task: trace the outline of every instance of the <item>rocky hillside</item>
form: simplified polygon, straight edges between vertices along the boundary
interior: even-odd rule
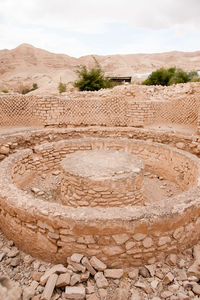
[[[76,78],[75,69],[76,71],[78,65],[84,64],[90,67],[94,66],[94,60],[91,55],[78,58],[71,57],[64,54],[55,54],[32,46],[27,44],[23,44],[12,50],[0,50],[0,90],[5,89],[10,89],[19,90],[25,87],[31,87],[33,83],[37,83],[40,89],[39,90],[44,93],[56,91],[59,80],[60,81],[67,83],[73,82]],[[140,54],[118,55],[101,56],[95,55],[95,57],[107,75],[111,76],[131,76],[140,77],[141,74],[145,74],[161,67],[177,66],[187,70],[200,70],[200,51],[191,53],[181,52],[172,52],[156,54]]]

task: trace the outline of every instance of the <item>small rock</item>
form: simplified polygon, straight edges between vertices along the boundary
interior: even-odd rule
[[[78,263],[80,263],[82,258],[83,258],[84,255],[78,253],[74,253],[71,257],[71,261]]]
[[[166,263],[169,265],[174,266],[177,264],[177,255],[175,254],[171,254],[169,255],[168,255],[166,259]]]
[[[6,254],[7,253],[3,252],[1,253],[0,254],[0,263],[6,255]]]
[[[39,282],[41,278],[43,275],[43,273],[41,272],[34,271],[32,275],[32,279]]]
[[[163,279],[163,284],[169,285],[167,284],[171,283],[174,279],[174,277],[172,273],[170,272],[168,273],[167,273]]]
[[[107,296],[107,290],[105,289],[99,289],[98,292],[101,300],[105,300]]]
[[[91,294],[95,293],[95,287],[93,286],[88,286],[90,287],[86,287],[86,292],[87,294]]]
[[[186,294],[180,291],[178,292],[177,293],[177,297],[179,297],[175,299],[179,300],[189,300],[192,298],[190,297]],[[173,297],[169,298],[172,299],[172,298]]]
[[[196,283],[197,284],[193,284],[192,290],[196,295],[200,295],[200,285]]]
[[[27,266],[31,265],[31,264],[34,260],[34,258],[32,256],[28,255],[27,254],[24,258],[24,264]]]
[[[151,282],[151,286],[154,291],[156,290],[158,285],[160,281],[157,279],[156,279]]]
[[[168,291],[164,291],[161,293],[161,297],[165,299],[170,297],[174,294],[172,292]]]
[[[16,257],[19,253],[19,250],[17,248],[13,247],[7,254],[8,257],[12,258]]]
[[[85,299],[85,288],[81,286],[77,286],[79,287],[66,287],[65,290],[64,297],[67,299],[71,299],[80,300]]]
[[[142,300],[143,299],[140,294],[136,289],[132,289],[131,292],[131,299],[129,300]]]
[[[151,276],[154,277],[156,269],[156,265],[150,264],[152,265],[145,265],[145,266],[148,270]]]
[[[68,264],[73,266],[73,268],[77,271],[79,271],[83,273],[86,271],[86,267],[79,263],[74,262],[69,258],[67,258],[67,260]]]
[[[96,271],[92,266],[87,257],[84,257],[81,262],[82,262],[82,263],[92,275],[95,275],[96,273]]]
[[[12,258],[10,264],[11,266],[15,267],[19,265],[20,263],[20,257],[18,256],[19,257]]]
[[[183,269],[179,270],[178,270],[176,279],[182,281],[187,280],[187,275],[185,270]]]
[[[129,278],[132,279],[137,280],[138,279],[138,275],[139,271],[138,269],[134,269],[128,273]]]
[[[147,248],[148,248],[152,247],[153,243],[153,242],[152,238],[148,237],[147,237],[142,241],[144,242],[142,242],[144,247]]]
[[[150,273],[148,269],[145,267],[140,267],[139,270],[139,274],[145,278],[146,278],[150,277]]]
[[[91,272],[87,271],[86,272],[81,274],[81,276],[80,281],[83,282],[87,281],[89,279],[90,273]]]
[[[99,297],[95,294],[97,293],[93,293],[93,294],[86,295],[86,300],[99,300]],[[71,298],[70,297],[70,299],[71,299]],[[79,298],[78,297],[78,299],[79,299]]]
[[[10,150],[9,151],[9,147],[3,146],[1,147],[0,148],[0,154],[8,155]]]
[[[108,282],[106,278],[104,276],[102,272],[97,272],[99,273],[96,273],[94,277],[96,282],[97,287],[100,288],[104,288],[108,287]]]
[[[60,174],[60,170],[56,170],[52,172],[53,175],[58,176]]]
[[[70,285],[73,286],[77,283],[80,282],[80,278],[81,278],[79,274],[74,274],[73,276],[72,274],[70,281]]]
[[[136,241],[140,241],[144,239],[146,236],[146,234],[138,233],[136,233],[133,237]]]
[[[134,286],[142,289],[145,293],[150,294],[152,291],[150,287],[145,283],[138,281],[134,284]]]
[[[40,189],[35,187],[33,187],[32,186],[31,191],[36,194],[40,192]]]
[[[122,277],[124,273],[123,269],[106,269],[104,272],[104,276],[107,278],[118,279]]]
[[[184,149],[185,148],[185,144],[182,142],[178,142],[177,144],[176,142],[176,147],[179,149]]]
[[[61,264],[57,264],[59,265],[55,265],[51,268],[47,270],[46,271],[42,277],[40,279],[40,284],[43,285],[45,284],[50,276],[51,275],[55,273],[57,274],[66,273],[67,271],[67,269]]]
[[[54,290],[58,277],[58,275],[56,274],[51,274],[49,277],[45,287],[43,293],[41,297],[41,300],[50,300],[52,296]]]
[[[71,276],[69,273],[64,273],[59,275],[56,283],[56,287],[64,287],[70,284],[70,280]]]
[[[104,271],[107,267],[104,263],[94,256],[92,256],[91,260],[90,258],[90,263],[96,270],[100,271]]]

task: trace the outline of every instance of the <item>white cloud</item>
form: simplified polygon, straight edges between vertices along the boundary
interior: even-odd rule
[[[145,35],[144,40],[138,40],[136,45],[131,38],[124,46],[118,47],[119,50],[128,49],[141,49],[140,52],[146,52],[145,49],[150,49],[147,44],[151,41],[157,44],[157,48],[171,49],[171,45],[165,45],[164,41],[159,42],[158,38],[161,30],[172,30],[179,37],[183,37],[189,32],[200,32],[200,20],[199,16],[200,8],[200,0],[122,0],[29,0],[0,0],[0,48],[12,48],[17,45],[24,42],[56,52],[64,52],[70,55],[76,56],[94,52],[98,53],[98,47],[95,43],[89,47],[87,42],[82,40],[86,34],[88,39],[91,34],[91,40],[94,35],[103,36],[107,34],[112,26],[113,31],[116,25],[125,24],[134,31],[136,28],[151,29],[157,34],[157,38],[153,33],[151,37]],[[105,54],[109,51],[105,46]],[[122,37],[118,36],[119,44]],[[110,38],[114,39],[111,31]],[[113,49],[116,54],[117,48]]]
[[[43,25],[50,27],[65,28],[65,29],[90,32],[93,28],[99,30],[106,23],[120,22],[142,27],[155,28],[165,28],[180,24],[187,26],[196,26],[200,25],[199,11],[200,11],[200,0],[149,0],[122,0],[66,0],[11,0],[1,1],[0,11],[8,20],[39,25]]]

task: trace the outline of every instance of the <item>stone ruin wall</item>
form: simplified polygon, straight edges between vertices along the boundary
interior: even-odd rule
[[[192,126],[197,130],[199,121],[198,113],[199,109],[199,99],[195,96],[191,95],[191,99],[176,99],[169,101],[137,101],[118,97],[114,98],[96,99],[90,99],[86,97],[81,99],[72,99],[60,97],[49,97],[29,96],[8,95],[4,96],[0,96],[0,126],[121,126],[142,127],[149,124],[163,123],[172,124],[180,124],[188,126]]]
[[[158,209],[154,207],[145,207],[132,211],[132,209],[125,210],[116,207],[108,209],[106,214],[100,209],[80,207],[76,209],[42,201],[24,193],[15,186],[12,182],[19,186],[23,183],[21,179],[36,172],[44,172],[47,168],[52,169],[58,166],[63,157],[68,153],[81,150],[102,148],[102,142],[100,139],[84,139],[70,140],[55,142],[34,147],[34,151],[30,150],[24,150],[11,155],[1,163],[1,171],[2,175],[0,179],[1,192],[0,197],[0,221],[2,230],[7,236],[15,241],[17,245],[25,251],[41,258],[45,259],[48,250],[48,259],[54,262],[63,262],[72,252],[81,252],[88,256],[95,255],[112,267],[135,266],[145,263],[151,263],[155,257],[159,260],[169,253],[182,249],[197,242],[199,238],[200,220],[199,215],[200,209],[197,199],[198,193],[187,192],[187,198],[183,194],[173,198],[167,205],[161,203]],[[107,149],[123,149],[140,156],[148,167],[153,167],[162,175],[165,170],[169,177],[178,178],[179,185],[182,179],[181,188],[186,190],[197,183],[200,173],[197,159],[189,154],[166,146],[138,141],[128,140],[105,139],[103,145]],[[190,203],[186,202],[189,196]],[[166,159],[172,164],[166,163]]]

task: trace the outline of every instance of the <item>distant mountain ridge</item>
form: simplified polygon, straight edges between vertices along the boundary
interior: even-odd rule
[[[77,77],[75,70],[76,70],[78,65],[85,65],[90,68],[94,66],[95,64],[93,56],[97,59],[103,70],[108,76],[134,76],[138,74],[148,73],[161,67],[167,67],[176,66],[184,69],[185,70],[200,70],[200,51],[192,52],[180,52],[176,51],[163,53],[147,54],[108,55],[104,56],[96,55],[89,55],[76,58],[63,54],[57,54],[41,49],[40,49],[28,44],[22,44],[11,50],[0,50],[0,89],[11,88],[17,89],[20,85],[25,85],[29,86],[35,81],[42,90],[55,90],[60,80],[65,83],[74,81]]]

